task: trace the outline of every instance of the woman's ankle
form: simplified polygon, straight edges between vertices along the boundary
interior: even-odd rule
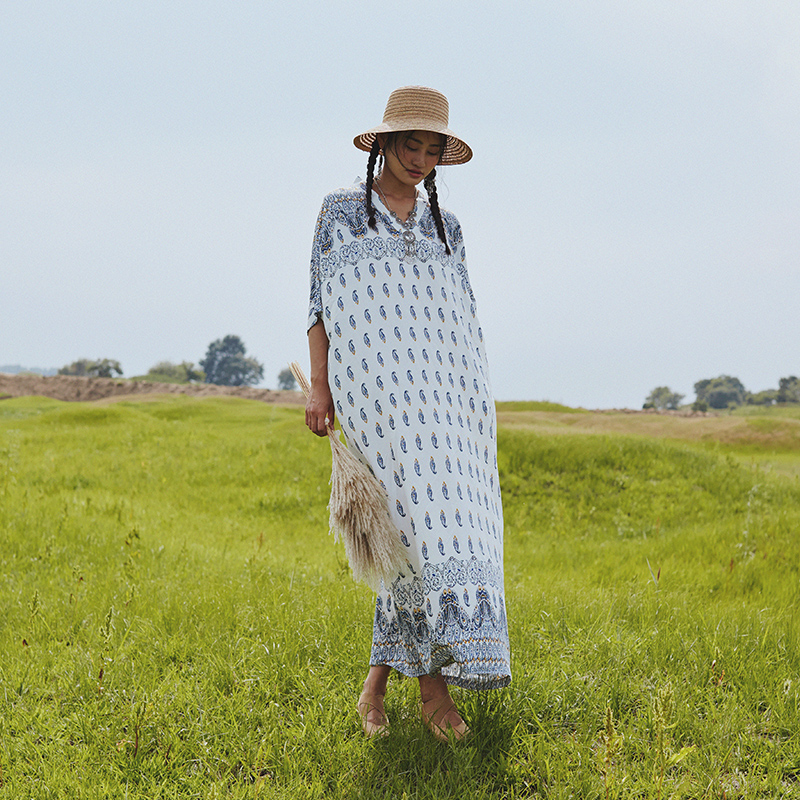
[[[368,674],[364,682],[362,690],[363,695],[379,696],[383,697],[386,694],[388,679],[391,669],[382,665],[378,666],[371,666]]]
[[[440,674],[436,676],[419,676],[420,698],[423,703],[427,703],[433,700],[451,700],[449,688],[443,677]]]

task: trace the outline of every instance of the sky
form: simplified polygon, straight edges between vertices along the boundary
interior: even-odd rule
[[[0,25],[0,364],[58,368],[80,358],[116,358],[127,376],[141,375],[160,360],[200,362],[211,341],[235,333],[265,368],[264,386],[275,388],[279,371],[292,359],[307,365],[308,268],[314,224],[324,195],[365,175],[366,156],[352,145],[353,136],[380,123],[388,93],[402,84],[434,85],[450,100],[450,127],[474,148],[471,163],[440,170],[440,200],[463,224],[470,276],[485,337],[496,399],[546,400],[590,408],[640,407],[653,387],[665,385],[693,400],[695,381],[723,374],[737,376],[751,392],[777,387],[780,376],[800,375],[800,4],[795,0],[531,0],[523,2],[314,0],[66,2],[3,3]]]

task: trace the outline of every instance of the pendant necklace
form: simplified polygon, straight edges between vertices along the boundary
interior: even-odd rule
[[[380,187],[377,183],[372,183],[381,198],[384,205],[401,229],[401,236],[405,249],[404,260],[408,262],[412,262],[416,255],[416,238],[413,230],[416,220],[416,207],[417,193],[415,189],[415,200],[414,205],[406,220],[402,221],[389,205]]]

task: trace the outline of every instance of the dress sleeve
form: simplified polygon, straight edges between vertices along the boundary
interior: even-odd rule
[[[321,290],[323,267],[323,258],[331,249],[333,229],[333,216],[327,196],[319,213],[315,229],[310,266],[310,293],[307,326],[308,331],[323,317],[322,297]]]
[[[462,230],[460,224],[455,216],[451,212],[446,212],[443,216],[447,235],[451,248],[457,272],[461,279],[462,284],[462,288],[470,298],[474,304],[475,300],[468,275],[466,253]]]

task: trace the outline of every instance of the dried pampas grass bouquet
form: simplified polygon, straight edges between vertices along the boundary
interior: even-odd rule
[[[407,563],[400,533],[392,521],[388,508],[386,493],[378,480],[366,465],[341,441],[339,432],[328,426],[327,433],[332,453],[331,492],[329,504],[329,525],[336,541],[343,540],[346,554],[354,579],[365,583],[377,591],[381,580],[387,585]],[[292,361],[290,368],[307,399],[310,392],[310,385],[299,364]]]

